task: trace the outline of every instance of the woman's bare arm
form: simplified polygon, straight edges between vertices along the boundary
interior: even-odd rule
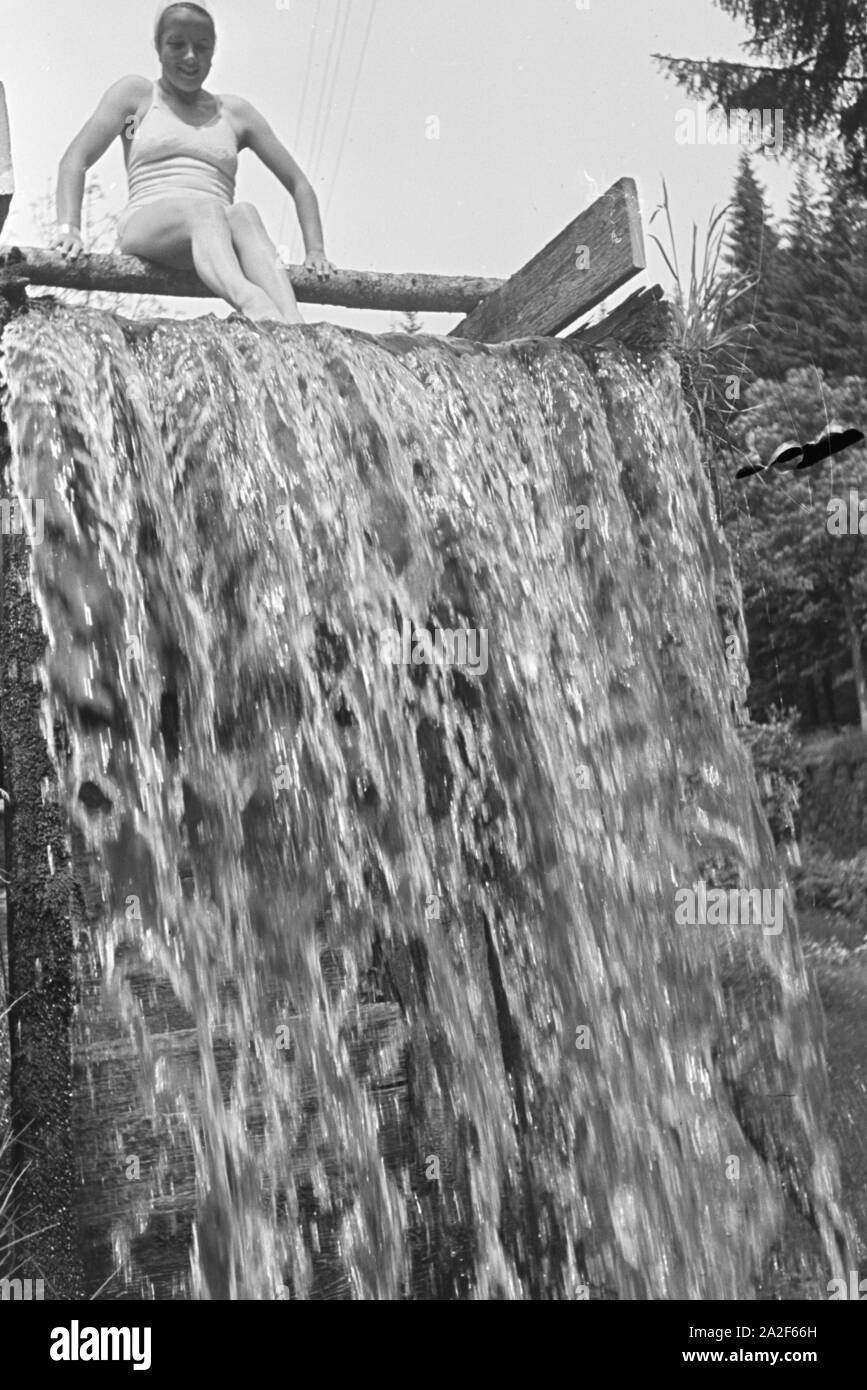
[[[57,188],[57,211],[59,224],[79,230],[87,170],[101,158],[113,140],[122,134],[151,87],[147,79],[137,76],[128,76],[113,85],[102,98],[96,110],[72,141],[60,161]],[[53,244],[65,254],[76,256],[82,247],[80,237],[68,232],[58,232]]]
[[[317,196],[308,179],[262,115],[248,102],[241,98],[233,97],[228,99],[230,108],[242,125],[241,147],[251,149],[294,199],[304,239],[307,263],[323,277],[329,275],[333,269],[325,254],[323,231]]]
[[[2,230],[8,214],[14,190],[14,181],[11,146],[5,95],[3,84],[0,81],[0,232]]]

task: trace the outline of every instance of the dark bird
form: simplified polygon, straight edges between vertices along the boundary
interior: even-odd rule
[[[816,438],[803,445],[795,441],[786,441],[777,448],[766,463],[752,463],[739,469],[736,474],[736,479],[746,478],[773,468],[779,471],[800,471],[864,441],[866,435],[859,429],[833,422],[822,430]]]
[[[774,468],[780,471],[790,471],[798,466],[798,461],[803,453],[803,447],[795,441],[786,441],[777,448],[766,463],[759,462],[745,466],[738,470],[735,478],[740,479],[760,473],[770,468]]]
[[[844,426],[836,422],[831,422],[816,438],[805,445],[801,461],[795,465],[799,471],[838,453],[849,447],[862,443],[866,435],[857,428]]]

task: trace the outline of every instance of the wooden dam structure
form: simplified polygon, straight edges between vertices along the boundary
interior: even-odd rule
[[[77,958],[88,910],[86,871],[66,817],[42,725],[42,692],[38,675],[46,640],[28,588],[28,537],[14,532],[0,536],[2,601],[0,621],[0,770],[5,851],[6,947],[11,1065],[11,1131],[17,1136],[21,1209],[36,1214],[24,1275],[45,1280],[49,1298],[93,1296],[95,1274],[82,1257],[80,1198],[82,1162],[96,1157],[80,1153],[78,1109],[102,1101],[83,1097],[85,1072],[102,1077],[125,1065],[122,1044],[104,1036],[88,1044],[79,1026],[80,1014],[96,1001],[94,985]],[[668,311],[658,287],[638,290],[598,322],[587,324],[588,314],[646,268],[638,195],[632,178],[621,178],[514,275],[505,281],[474,277],[340,270],[324,282],[302,267],[286,268],[300,302],[351,308],[463,313],[451,336],[479,343],[499,343],[525,337],[563,335],[579,351],[615,341],[639,352],[659,350],[671,332]],[[43,249],[8,246],[0,250],[0,329],[15,315],[29,312],[28,290],[35,287],[206,298],[209,293],[195,277],[119,256],[83,255],[73,262]],[[195,1039],[161,1002],[154,1012],[154,1034],[168,1029],[167,1047],[188,1048],[191,1065],[195,1059]],[[9,497],[9,449],[5,425],[0,422],[0,492]],[[165,1260],[167,1282],[179,1256],[167,1234]],[[113,1194],[106,1189],[101,1199],[110,1209]],[[62,731],[56,731],[55,745],[62,747]]]

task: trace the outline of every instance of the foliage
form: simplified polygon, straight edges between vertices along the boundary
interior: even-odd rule
[[[776,363],[776,349],[773,319],[773,300],[777,285],[776,275],[779,265],[780,235],[772,223],[764,191],[756,178],[749,153],[742,151],[730,210],[727,255],[733,272],[749,281],[749,291],[727,308],[727,324],[738,328],[743,347],[743,366],[745,379],[774,374]]]
[[[20,1233],[23,1220],[18,1199],[18,1188],[22,1174],[13,1166],[13,1136],[5,1113],[6,1107],[4,1103],[0,1117],[0,1277],[13,1278],[20,1264],[24,1240]],[[0,1027],[3,1031],[5,1043],[9,1009],[0,1008]]]
[[[695,97],[708,99],[727,110],[765,108],[782,111],[789,148],[796,142],[818,159],[831,160],[839,147],[847,172],[862,192],[867,194],[867,44],[863,0],[716,0],[722,11],[747,23],[751,36],[744,46],[748,56],[757,62],[700,61],[659,54],[653,55],[664,70]]]
[[[799,165],[785,225],[786,236],[779,255],[771,299],[776,361],[774,377],[782,377],[792,368],[808,364],[824,368],[823,351],[828,329],[825,307],[828,289],[826,263],[824,255],[827,212],[823,195],[814,193],[804,167]]]
[[[796,689],[814,667],[839,655],[854,658],[850,616],[862,632],[867,628],[867,546],[863,535],[832,535],[827,529],[828,503],[833,496],[848,499],[850,487],[867,499],[867,449],[863,444],[818,467],[802,473],[765,473],[750,481],[734,482],[728,473],[722,480],[723,521],[737,560],[750,639],[751,703],[754,712],[778,701],[781,691]],[[758,381],[750,388],[749,400],[732,430],[745,456],[766,459],[786,439],[810,440],[832,419],[867,423],[867,381],[858,376],[831,383],[814,370],[801,368],[790,372],[784,382]]]
[[[827,853],[820,854],[810,852],[801,866],[793,871],[793,880],[797,891],[799,906],[815,911],[821,911],[846,919],[861,933],[867,932],[867,849],[848,860],[840,860]]]
[[[748,153],[743,152],[733,195],[728,256],[732,271],[754,276],[755,291],[734,308],[738,320],[748,313],[751,334],[747,346],[747,377],[782,379],[792,368],[812,366],[832,375],[867,374],[867,202],[840,173],[827,183],[809,180],[804,164],[799,167],[787,215],[780,229],[773,226]]]
[[[731,445],[730,426],[736,415],[736,396],[743,373],[746,336],[742,321],[734,314],[735,307],[755,283],[749,275],[726,270],[722,264],[726,227],[726,209],[712,211],[704,239],[703,249],[699,250],[697,225],[693,222],[688,280],[682,272],[678,256],[667,187],[663,180],[663,198],[650,219],[651,224],[663,213],[667,236],[667,247],[656,234],[651,233],[674,280],[673,309],[674,331],[673,351],[679,362],[686,400],[699,438],[720,449]]]
[[[766,460],[786,440],[808,441],[832,418],[867,429],[867,201],[836,167],[826,183],[809,179],[804,165],[799,168],[787,215],[780,227],[773,226],[748,154],[742,154],[732,204],[727,252],[730,273],[754,276],[753,293],[734,304],[728,326],[746,333],[744,387],[737,417],[729,421],[729,436],[742,461]],[[804,714],[836,718],[835,679],[852,670],[862,725],[867,729],[867,689],[862,636],[867,616],[864,536],[829,536],[827,504],[832,497],[847,498],[850,486],[863,498],[867,493],[864,450],[858,448],[810,472],[765,475],[733,485],[729,468],[718,486],[720,514],[736,550],[750,636],[751,708],[758,713],[781,701],[796,701]]]
[[[729,254],[735,270],[759,282],[773,264],[774,256],[779,246],[779,236],[772,223],[765,193],[755,174],[749,153],[744,149],[741,153],[731,208]]]
[[[14,1266],[13,1250],[15,1245],[15,1235],[16,1225],[14,1217],[16,1179],[12,1172],[11,1157],[11,1142],[8,1131],[0,1135],[0,1277],[11,1277]]]
[[[795,732],[798,716],[797,710],[782,711],[772,707],[767,722],[749,724],[739,731],[750,752],[763,806],[776,843],[790,842],[796,839],[796,820],[803,778],[799,741]]]
[[[399,320],[393,322],[393,331],[415,336],[425,331],[424,324],[417,312],[413,310],[404,311],[404,312]]]

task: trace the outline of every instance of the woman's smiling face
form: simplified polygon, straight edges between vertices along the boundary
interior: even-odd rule
[[[198,91],[207,79],[212,66],[215,48],[215,36],[213,26],[206,16],[187,6],[178,6],[170,11],[161,26],[157,48],[162,65],[163,77],[182,92],[191,93]]]

